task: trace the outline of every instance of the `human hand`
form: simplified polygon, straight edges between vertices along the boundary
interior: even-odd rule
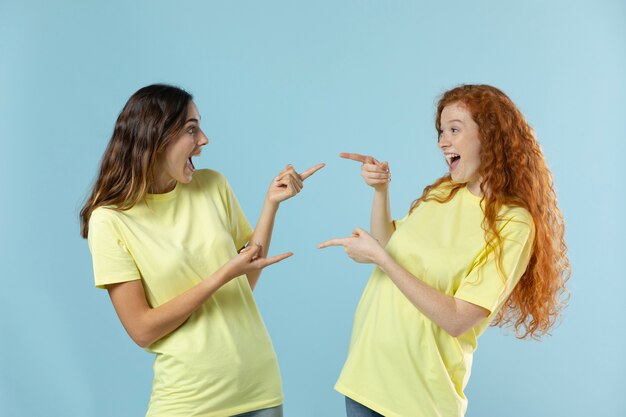
[[[288,165],[275,177],[270,186],[267,193],[267,200],[273,203],[278,204],[298,194],[304,186],[303,181],[316,172],[325,166],[325,164],[320,163],[304,171],[300,174],[297,173],[292,165]]]
[[[262,245],[257,243],[253,244],[250,244],[243,249],[234,257],[230,261],[224,265],[225,271],[224,271],[229,280],[241,275],[247,274],[251,272],[260,271],[266,267],[281,261],[293,255],[292,251],[284,253],[272,257],[266,258],[264,254]]]
[[[351,237],[331,239],[318,245],[318,249],[326,248],[332,246],[343,246],[345,251],[350,258],[359,263],[379,263],[382,255],[386,252],[376,239],[361,228],[357,228],[353,232]]]
[[[362,163],[361,174],[367,185],[372,187],[378,191],[383,191],[387,189],[391,178],[388,162],[380,162],[373,157],[354,153],[340,153],[340,157]]]

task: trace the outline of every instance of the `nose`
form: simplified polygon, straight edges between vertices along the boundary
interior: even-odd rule
[[[201,133],[199,139],[197,143],[197,146],[203,146],[209,143],[209,139],[208,138],[202,130],[199,132]]]
[[[443,132],[439,134],[438,139],[438,145],[442,150],[450,145],[447,135],[444,133],[446,132]]]

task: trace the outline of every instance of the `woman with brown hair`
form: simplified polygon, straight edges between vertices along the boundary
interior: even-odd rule
[[[137,344],[155,355],[153,388],[147,416],[200,416],[204,417],[241,415],[259,417],[282,417],[282,390],[276,355],[252,294],[263,268],[289,257],[291,252],[267,258],[275,217],[280,203],[300,192],[304,179],[323,167],[321,163],[299,174],[289,164],[270,184],[256,229],[252,230],[226,178],[215,170],[195,170],[192,160],[209,141],[200,127],[200,116],[190,94],[181,89],[166,85],[152,85],[140,89],[129,99],[118,118],[91,194],[81,212],[81,235],[88,240],[92,255],[96,286],[107,289],[116,311],[126,331]]]
[[[443,93],[438,103],[435,124],[438,134],[438,143],[450,172],[427,187],[402,220],[391,221],[388,188],[391,176],[387,163],[360,154],[340,154],[345,158],[361,162],[363,179],[375,190],[371,218],[371,235],[358,227],[350,237],[323,242],[320,247],[341,245],[354,261],[376,265],[357,308],[348,357],[335,388],[346,396],[347,415],[351,417],[372,416],[405,417],[464,416],[467,406],[464,390],[470,375],[473,354],[479,337],[490,324],[500,326],[511,324],[520,338],[538,338],[549,331],[564,307],[567,294],[565,284],[571,272],[564,241],[564,220],[558,207],[551,174],[532,130],[516,106],[502,91],[487,85],[464,85]]]

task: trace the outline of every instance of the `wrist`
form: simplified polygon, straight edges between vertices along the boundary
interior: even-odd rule
[[[387,269],[389,265],[393,260],[388,252],[381,246],[379,250],[378,249],[375,255],[374,262],[374,263],[384,271],[387,272]]]
[[[376,193],[386,194],[388,190],[389,186],[389,183],[386,184],[377,186],[378,187],[373,187]]]
[[[229,261],[216,271],[212,276],[212,280],[216,284],[218,288],[232,280],[235,276],[230,265]]]
[[[270,211],[276,213],[280,205],[280,202],[271,200],[269,197],[266,197],[264,203],[264,209],[270,210]]]

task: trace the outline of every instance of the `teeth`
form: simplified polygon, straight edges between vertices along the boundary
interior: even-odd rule
[[[459,154],[449,153],[444,155],[449,164],[451,163],[453,158],[456,157],[460,157],[460,155]]]

